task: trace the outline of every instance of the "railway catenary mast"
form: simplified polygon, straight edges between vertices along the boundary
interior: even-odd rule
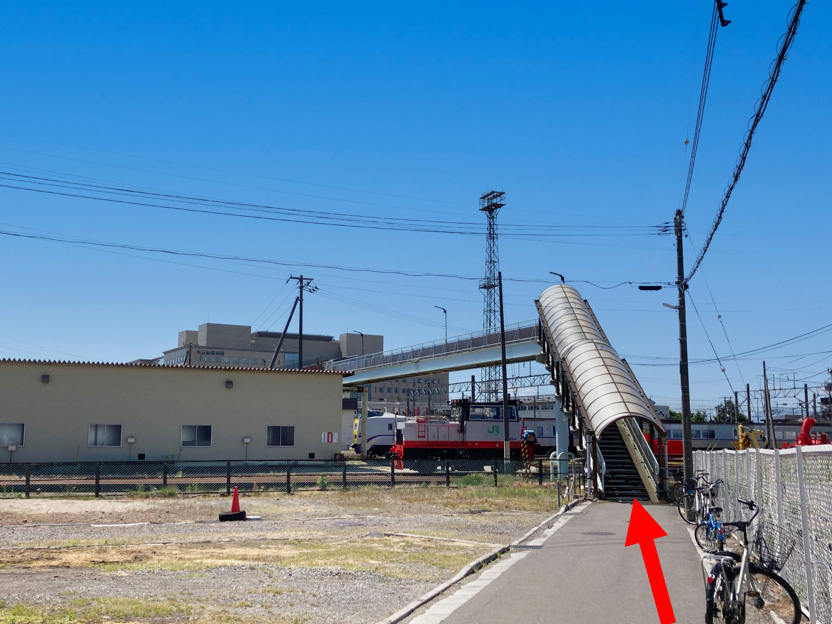
[[[479,288],[483,291],[484,301],[484,323],[483,328],[489,334],[497,333],[500,327],[500,313],[497,294],[499,265],[498,239],[496,223],[497,214],[505,204],[504,198],[505,192],[492,190],[480,196],[480,210],[487,215],[487,238],[485,272],[484,279],[480,281]],[[480,384],[485,401],[496,401],[500,399],[500,391],[501,373],[499,367],[486,367],[481,370],[481,379]]]

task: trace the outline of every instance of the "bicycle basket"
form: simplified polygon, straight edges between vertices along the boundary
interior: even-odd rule
[[[720,490],[720,485],[718,484],[714,484],[709,488],[710,490],[710,494],[711,500],[717,500],[719,496]]]
[[[775,524],[762,521],[758,525],[756,535],[752,544],[752,553],[761,567],[778,572],[784,567],[795,547],[795,539],[781,527]]]

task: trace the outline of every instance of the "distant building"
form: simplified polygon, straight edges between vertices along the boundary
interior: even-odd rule
[[[162,364],[240,368],[268,368],[281,336],[281,332],[251,331],[251,326],[210,323],[204,323],[196,330],[186,330],[179,332],[177,347],[164,352]],[[369,399],[371,406],[403,413],[406,407],[418,407],[422,410],[441,411],[447,409],[448,395],[448,373],[429,375],[371,384],[369,388]],[[303,334],[304,368],[328,361],[382,352],[384,348],[384,336],[352,332],[339,335],[338,339],[327,335]],[[298,369],[298,334],[287,333],[275,364],[275,368]]]

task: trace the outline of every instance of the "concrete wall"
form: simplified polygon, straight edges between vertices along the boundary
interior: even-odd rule
[[[319,459],[330,459],[340,451],[341,441],[322,442],[322,432],[342,432],[342,377],[334,374],[237,369],[206,369],[202,368],[0,361],[0,423],[25,423],[25,443],[13,453],[13,462],[137,460],[140,453],[149,461],[166,459],[170,455],[179,460],[245,459],[247,450],[242,437],[251,436],[247,459],[307,459],[312,452]],[[89,424],[122,424],[121,447],[89,447],[88,440]],[[180,447],[182,425],[212,425],[212,444],[206,447]],[[295,426],[294,447],[266,447],[266,426]],[[127,444],[127,437],[135,437],[135,443]],[[42,375],[49,375],[48,384],[42,381]],[[227,379],[234,385],[226,389]]]

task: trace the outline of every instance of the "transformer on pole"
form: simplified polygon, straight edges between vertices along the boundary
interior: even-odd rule
[[[505,193],[501,191],[490,191],[480,197],[480,210],[487,215],[487,238],[485,276],[479,285],[484,297],[484,330],[489,334],[493,334],[499,331],[500,325],[500,312],[497,293],[499,265],[498,238],[496,224],[496,218],[499,211],[505,204],[504,198]],[[499,399],[500,393],[501,372],[499,367],[487,367],[482,369],[480,383],[485,399],[489,401],[495,401]]]

